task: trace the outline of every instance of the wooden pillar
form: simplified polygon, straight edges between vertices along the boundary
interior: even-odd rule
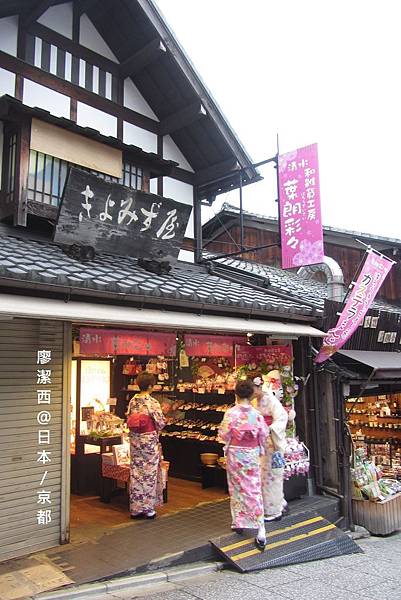
[[[162,158],[163,158],[163,136],[159,135],[158,134],[157,141],[157,155]],[[157,184],[157,194],[161,196],[163,196],[163,177],[158,177]]]
[[[201,201],[199,197],[197,186],[194,186],[193,190],[193,207],[194,229],[194,235],[195,249],[194,262],[197,263],[201,262],[202,258],[202,248],[203,244],[202,237],[201,205]]]
[[[25,120],[21,122],[21,126],[18,134],[17,145],[16,175],[15,186],[15,201],[14,224],[21,226],[27,226],[27,193],[29,166],[30,144],[31,122],[30,120]]]

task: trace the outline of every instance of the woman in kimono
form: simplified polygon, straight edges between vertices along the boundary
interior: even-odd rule
[[[163,429],[165,422],[159,402],[150,395],[155,384],[155,378],[151,373],[142,372],[136,377],[136,382],[140,390],[130,401],[127,412],[127,424],[130,430],[130,485],[129,490],[131,518],[141,518],[154,519],[156,515],[155,508],[163,503],[162,490],[163,492],[162,477],[161,450],[159,442],[159,432]]]
[[[232,529],[241,534],[243,529],[257,529],[256,546],[263,551],[266,544],[266,538],[263,514],[263,501],[261,488],[260,455],[263,451],[268,433],[268,429],[261,414],[251,406],[250,402],[253,395],[253,384],[249,381],[242,380],[237,382],[235,389],[236,397],[236,405],[226,411],[224,418],[219,429],[219,437],[225,444],[226,466],[232,518]]]
[[[257,403],[257,407],[264,419],[270,433],[266,441],[264,454],[261,458],[262,487],[265,521],[277,521],[282,518],[283,510],[286,508],[287,504],[284,498],[283,488],[284,478],[284,469],[285,463],[283,458],[286,447],[286,431],[288,420],[288,413],[282,405],[278,397],[270,390],[266,392],[263,391],[263,380],[261,376],[257,376],[253,380],[254,391],[253,396]]]

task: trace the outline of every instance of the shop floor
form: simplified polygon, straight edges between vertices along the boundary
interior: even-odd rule
[[[224,536],[229,531],[231,520],[228,500],[223,499],[212,502],[204,502],[193,508],[179,509],[173,514],[169,512],[153,521],[133,521],[126,518],[124,522],[104,531],[103,535],[80,541],[48,550],[23,559],[11,560],[1,565],[4,577],[19,570],[19,561],[23,561],[23,569],[40,564],[49,565],[66,577],[63,583],[78,584],[135,572],[143,572],[160,568],[202,560],[209,560],[217,558],[209,539]],[[317,512],[332,522],[338,521],[339,509],[338,499],[313,496],[290,502],[291,518],[306,511]],[[285,517],[281,522],[283,527],[289,517]],[[60,579],[55,588],[63,584]],[[18,598],[26,594],[12,596]]]
[[[333,524],[316,513],[307,512],[290,516],[280,522],[270,523],[266,529],[267,542],[264,552],[255,546],[255,536],[232,534],[210,540],[213,546],[221,557],[241,572],[246,572],[281,566],[285,566],[342,555],[362,552],[358,545],[347,535]]]

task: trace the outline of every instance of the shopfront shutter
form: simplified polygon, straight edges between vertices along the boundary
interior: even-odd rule
[[[14,319],[0,322],[0,561],[54,546],[60,543],[61,518],[63,387],[63,322],[22,319]],[[37,384],[37,369],[51,369],[51,385]],[[38,405],[37,389],[51,390],[51,403]],[[51,350],[51,362],[43,365],[37,364],[37,350]],[[51,521],[46,524],[38,524],[37,513],[41,510],[51,510]],[[51,451],[51,462],[45,465],[37,461],[39,451],[44,449]],[[50,430],[50,445],[39,445],[38,430]],[[37,415],[42,410],[48,410],[51,417],[50,424],[38,425]],[[51,504],[38,504],[38,490],[50,492]],[[46,470],[48,474],[41,487],[40,482]]]

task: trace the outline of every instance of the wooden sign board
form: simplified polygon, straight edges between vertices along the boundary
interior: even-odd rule
[[[118,184],[105,181],[97,176],[73,167],[70,171],[66,183],[54,235],[54,242],[68,245],[77,244],[91,246],[97,251],[123,256],[129,256],[154,260],[174,261],[178,256],[186,229],[192,207],[161,196],[132,189]]]

